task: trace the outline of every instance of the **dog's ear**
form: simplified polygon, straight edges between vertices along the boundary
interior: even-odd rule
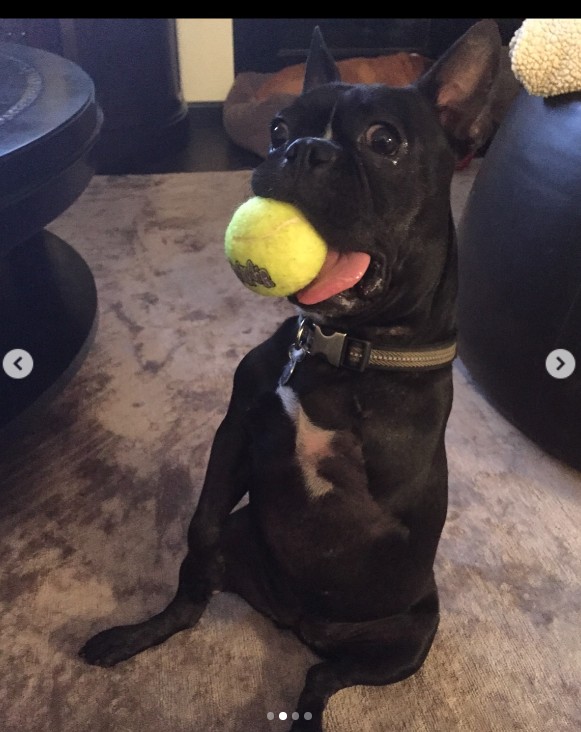
[[[306,63],[306,67],[302,93],[307,92],[314,88],[323,84],[340,80],[340,73],[326,45],[319,27],[320,26],[316,26],[313,31],[310,48]]]
[[[449,48],[417,83],[419,90],[427,96],[436,109],[442,124],[458,154],[462,156],[481,147],[486,141],[492,131],[492,120],[490,108],[500,61],[501,38],[497,24],[491,20],[482,20],[473,26]]]

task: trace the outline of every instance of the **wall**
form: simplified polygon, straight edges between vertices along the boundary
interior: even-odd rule
[[[186,102],[194,102],[223,101],[232,85],[234,77],[232,18],[189,18],[176,20],[180,69],[182,89]]]

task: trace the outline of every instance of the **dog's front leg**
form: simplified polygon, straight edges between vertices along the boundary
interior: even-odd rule
[[[212,448],[205,481],[199,503],[188,533],[188,552],[180,568],[178,588],[175,597],[163,611],[144,622],[116,627],[101,632],[89,640],[80,651],[80,655],[89,663],[102,666],[112,666],[164,641],[177,632],[194,626],[201,616],[213,591],[221,589],[222,573],[218,545],[221,527],[232,509],[244,495],[247,489],[244,466],[248,450],[248,433],[243,427],[243,411],[233,403],[216,434]]]
[[[422,665],[429,651],[438,627],[439,619],[437,590],[434,586],[424,599],[408,612],[381,619],[358,623],[303,624],[300,634],[314,649],[318,649],[331,657],[309,668],[297,706],[298,719],[292,724],[290,732],[323,732],[323,714],[329,698],[342,689],[356,685],[375,685],[380,686],[396,683],[414,674]]]
[[[356,685],[374,685],[381,686],[399,681],[411,675],[417,670],[417,666],[395,668],[395,664],[378,663],[374,669],[374,664],[368,660],[355,659],[351,660],[342,659],[335,661],[324,661],[313,666],[308,670],[304,687],[297,705],[298,720],[293,723],[289,732],[323,732],[323,716],[327,703],[331,696],[342,689]]]

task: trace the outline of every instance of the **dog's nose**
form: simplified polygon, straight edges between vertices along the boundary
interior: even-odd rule
[[[314,168],[321,165],[331,163],[337,156],[337,145],[331,141],[320,138],[312,137],[304,137],[296,140],[289,146],[284,155],[288,161],[300,166],[305,165],[310,168]]]

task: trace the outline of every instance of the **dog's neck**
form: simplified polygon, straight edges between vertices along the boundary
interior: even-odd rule
[[[451,211],[450,210],[447,229],[444,235],[448,242],[445,259],[433,286],[410,311],[393,318],[387,313],[379,313],[365,320],[333,319],[320,318],[315,314],[304,312],[305,315],[322,326],[345,332],[354,337],[370,341],[378,346],[430,345],[454,340],[456,336],[457,257],[456,234]]]

